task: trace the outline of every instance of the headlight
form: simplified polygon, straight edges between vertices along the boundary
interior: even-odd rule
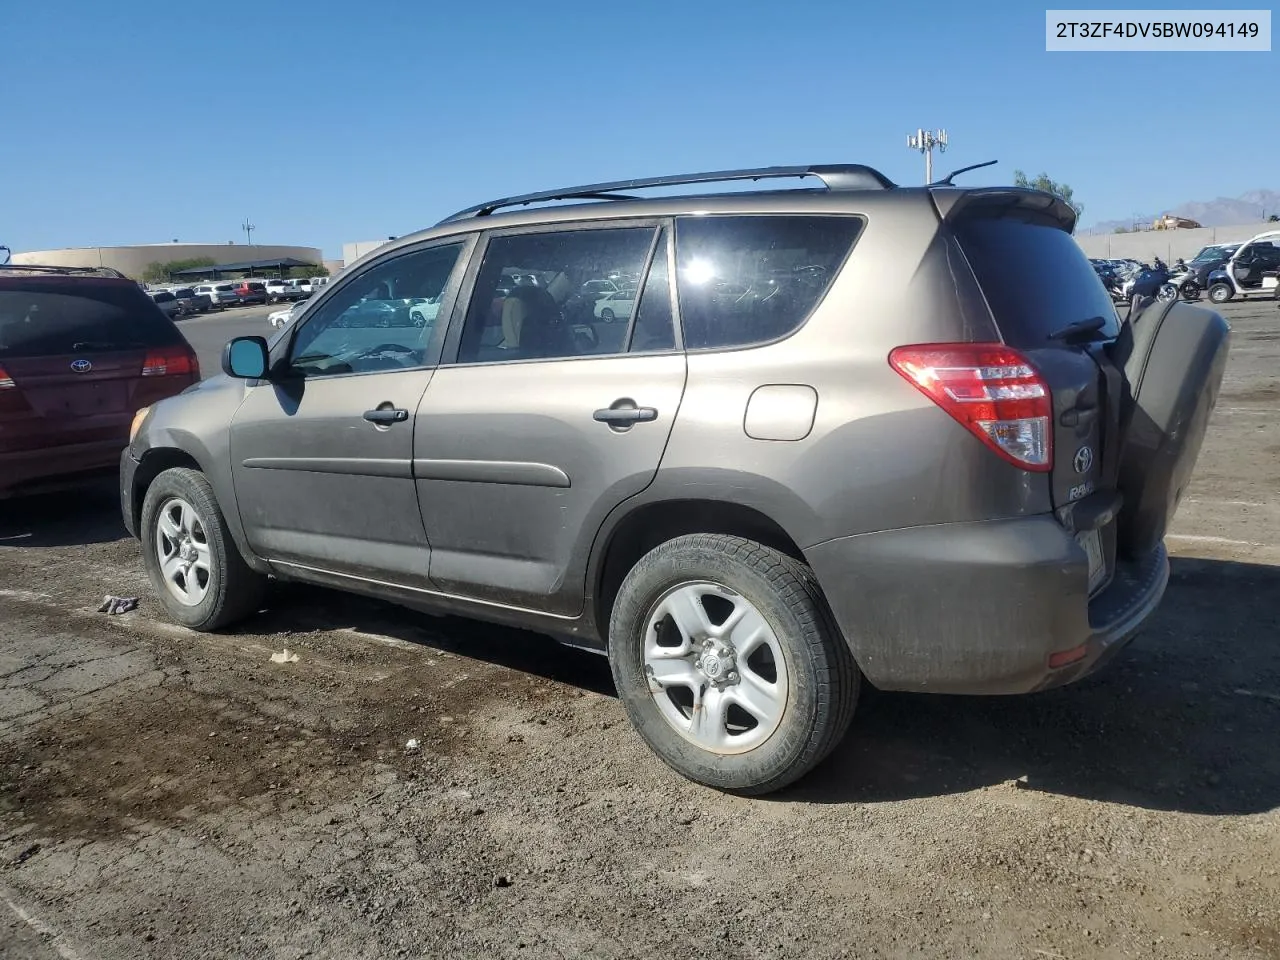
[[[142,408],[136,412],[131,424],[129,439],[130,444],[132,444],[144,420],[151,410],[150,406]]]

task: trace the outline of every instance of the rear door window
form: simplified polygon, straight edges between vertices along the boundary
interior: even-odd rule
[[[181,343],[181,334],[141,290],[131,285],[82,287],[72,290],[69,284],[25,282],[22,289],[0,288],[0,357],[28,357],[135,349]]]
[[[1120,322],[1114,304],[1098,276],[1073,237],[1057,227],[995,217],[976,217],[955,223],[954,233],[983,291],[1004,341],[1013,347],[1026,348],[1046,345],[1049,336],[1073,323],[1101,316],[1106,322],[1099,335],[1109,338],[1117,336]]]
[[[625,353],[635,299],[605,300],[601,288],[617,291],[613,278],[642,272],[654,246],[656,230],[651,225],[527,233],[494,237],[487,246],[463,328],[457,361],[464,364],[524,360],[546,360]]]
[[[860,218],[845,216],[710,216],[678,218],[676,227],[677,289],[686,349],[726,349],[766,342],[788,335],[801,326],[822,298],[847,256],[863,225]]]

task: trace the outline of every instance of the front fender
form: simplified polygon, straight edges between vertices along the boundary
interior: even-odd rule
[[[129,457],[138,464],[133,476],[130,497],[135,505],[141,505],[146,487],[158,472],[173,462],[175,453],[196,463],[211,485],[230,532],[246,561],[256,569],[266,571],[266,566],[249,548],[242,524],[232,476],[230,452],[230,425],[245,396],[246,386],[243,381],[220,375],[204,380],[181,394],[154,405],[129,447]]]

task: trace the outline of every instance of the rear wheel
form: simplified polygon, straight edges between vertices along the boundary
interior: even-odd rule
[[[1173,283],[1166,283],[1159,288],[1157,299],[1163,302],[1170,302],[1178,298],[1178,289]]]
[[[1208,291],[1208,296],[1211,302],[1218,304],[1226,302],[1232,299],[1234,295],[1234,291],[1228,284],[1222,283],[1216,283],[1211,285]]]
[[[775,791],[797,780],[825,758],[845,735],[857,701],[860,676],[847,645],[834,626],[811,571],[801,563],[758,543],[732,536],[701,534],[676,538],[647,553],[626,576],[615,603],[610,626],[609,657],[618,692],[637,731],[664,762],[689,779],[723,790],[753,795]]]
[[[601,310],[601,319],[607,323],[612,323],[615,319],[615,313],[610,309],[606,308]]]
[[[144,564],[156,594],[173,620],[198,631],[212,631],[244,618],[258,609],[265,590],[266,578],[247,566],[230,534],[207,479],[197,470],[175,467],[159,474],[149,487],[143,504],[141,529]]]

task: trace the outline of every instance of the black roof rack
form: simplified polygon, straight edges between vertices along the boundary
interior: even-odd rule
[[[0,276],[15,274],[38,275],[84,275],[122,279],[129,279],[125,274],[118,270],[104,266],[98,267],[80,267],[66,266],[6,263],[0,265]]]
[[[571,187],[498,199],[470,207],[441,220],[438,225],[470,217],[486,216],[502,208],[569,199],[598,200],[630,200],[639,199],[619,192],[647,188],[734,181],[812,177],[821,180],[828,191],[877,190],[893,189],[896,185],[876,169],[860,164],[835,164],[831,165],[779,166],[651,177]]]

